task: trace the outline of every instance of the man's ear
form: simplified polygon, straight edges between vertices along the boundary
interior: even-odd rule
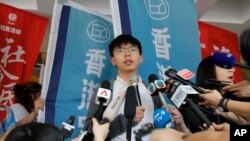
[[[110,60],[113,65],[116,65],[116,62],[113,56],[112,58],[111,56]]]
[[[141,54],[140,57],[139,63],[142,63],[143,61],[143,56]]]

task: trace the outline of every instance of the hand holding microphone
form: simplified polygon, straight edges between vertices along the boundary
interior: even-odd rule
[[[94,117],[92,120],[93,125],[94,141],[104,141],[106,138],[109,132],[109,129],[110,123],[100,124],[98,122]]]

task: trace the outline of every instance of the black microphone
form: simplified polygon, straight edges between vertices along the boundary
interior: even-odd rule
[[[60,130],[63,137],[63,139],[65,139],[71,137],[72,134],[75,128],[73,125],[75,120],[75,116],[71,115],[68,119],[66,123],[64,122],[63,121],[62,126]]]
[[[225,81],[221,81],[213,79],[207,79],[209,80],[204,80],[204,84],[209,87],[220,88],[224,87],[228,85],[232,84],[232,82]]]
[[[94,113],[94,117],[98,120],[96,121],[100,121],[102,118],[102,117],[104,110],[104,106],[107,106],[109,104],[111,95],[111,89],[110,91],[111,87],[110,89],[111,86],[110,81],[106,80],[104,80],[103,82],[102,80],[101,87],[98,89],[97,94],[95,99],[95,103],[100,105],[98,107],[98,108],[95,114]]]
[[[136,75],[132,75],[130,78],[130,82],[132,86],[134,86],[136,91],[136,95],[137,105],[139,106],[143,105],[141,103],[140,92],[139,94],[138,83],[138,77]]]
[[[193,98],[196,98],[198,93],[198,92],[189,85],[181,85],[180,83],[176,82],[171,85],[173,85],[170,91],[166,93],[169,98],[175,105],[178,109],[184,105],[189,105],[191,109],[204,124],[205,122],[208,126],[208,127],[212,124],[210,120],[207,117],[199,108],[197,104],[193,102]]]
[[[99,123],[102,119],[103,113],[105,109],[105,108],[103,107],[108,105],[110,101],[111,93],[110,87],[111,87],[110,81],[106,80],[105,80],[101,83],[101,87],[99,87],[95,98],[95,103],[99,105],[93,117],[95,117]],[[82,139],[80,140],[85,141],[89,141],[93,140],[94,136],[92,129],[93,128],[93,124],[94,123],[90,122],[87,129],[87,133],[83,136],[84,135],[81,135]]]
[[[166,77],[167,75],[168,77],[180,82],[184,84],[185,85],[189,85],[194,88],[194,89],[200,93],[206,93],[206,90],[202,88],[196,86],[196,84],[188,80],[185,80],[177,75],[177,71],[175,69],[172,68],[168,69],[165,73]]]
[[[126,139],[127,141],[131,141],[131,133],[132,125],[132,121],[136,113],[136,108],[137,104],[136,97],[136,88],[135,90],[134,86],[129,86],[127,89],[125,100],[124,114],[127,119],[127,130]]]
[[[168,111],[168,107],[166,102],[163,96],[162,91],[163,93],[166,89],[167,88],[165,83],[164,80],[162,80],[158,79],[158,78],[155,74],[151,74],[150,76],[149,74],[148,80],[149,82],[148,89],[150,92],[151,96],[158,95],[159,98],[161,102],[163,107]]]

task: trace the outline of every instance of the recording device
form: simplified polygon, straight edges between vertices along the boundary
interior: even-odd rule
[[[199,92],[205,93],[206,91],[198,87],[186,80],[184,80],[180,78],[176,75],[177,70],[176,72],[174,69],[168,69],[165,74],[171,78],[176,80],[186,85],[182,85],[176,82],[177,83],[173,83],[173,85],[171,89],[167,94],[170,99],[175,105],[178,109],[179,108],[183,105],[186,105],[190,106],[191,110],[198,116],[200,120],[208,125],[208,128],[211,124],[211,122],[206,116],[193,101],[193,98],[197,98],[198,96],[196,95],[200,93]]]
[[[126,93],[125,104],[124,110],[124,114],[127,119],[127,129],[126,140],[129,141],[131,140],[131,133],[132,125],[132,121],[136,113],[136,108],[137,104],[136,97],[136,88],[135,90],[134,86],[129,86]]]
[[[148,141],[150,136],[150,134],[154,128],[153,124],[152,123],[148,123],[148,124],[143,125],[140,129],[134,132],[135,134],[136,141]]]
[[[107,122],[111,123],[114,119],[115,118],[117,113],[121,106],[124,100],[126,95],[125,90],[121,90],[118,94],[117,97],[112,100],[104,112],[103,115],[101,123],[104,124],[102,123],[107,123]]]
[[[140,95],[138,87],[138,77],[136,75],[132,75],[130,78],[130,82],[132,86],[134,86],[136,91],[136,95],[137,105],[140,106],[141,106],[141,102]]]
[[[216,51],[218,52],[214,52],[212,56],[212,63],[214,63],[214,64],[223,68],[230,69],[234,67],[235,66],[247,69],[250,69],[250,66],[248,66],[244,64],[237,62],[236,63],[236,58],[233,54],[224,52],[222,52]]]
[[[172,122],[172,118],[170,114],[164,109],[163,108],[159,108],[155,110],[154,113],[154,124],[155,128],[172,128],[174,126]]]
[[[102,80],[101,86],[102,87],[98,88],[97,94],[95,98],[95,103],[100,105],[98,107],[98,108],[95,114],[94,113],[94,117],[98,120],[96,121],[100,121],[102,117],[104,108],[104,106],[107,106],[109,104],[111,95],[111,91],[110,89],[111,85],[109,81],[108,80],[104,80],[103,82]]]
[[[111,87],[110,81],[106,80],[105,80],[101,82],[101,87],[99,87],[95,98],[95,103],[99,105],[94,115],[92,116],[94,117],[98,120],[97,121],[101,122],[103,114],[104,109],[105,108],[103,107],[108,105],[110,101],[111,93],[110,87]],[[81,135],[79,136],[83,139],[80,140],[87,141],[93,140],[94,137],[92,129],[93,127],[92,122],[90,122],[87,131],[87,133],[82,133],[86,135]]]
[[[208,87],[220,88],[224,87],[233,83],[226,81],[222,81],[211,79],[209,79],[204,81],[205,85],[210,86]]]
[[[185,85],[189,85],[193,88],[200,93],[206,93],[206,90],[202,88],[196,86],[196,84],[188,80],[185,80],[177,75],[177,71],[171,68],[169,69],[165,72],[165,75],[172,79],[173,79],[184,84]]]
[[[148,80],[149,82],[148,89],[151,95],[151,96],[158,95],[159,98],[164,108],[168,111],[168,107],[166,102],[163,96],[162,91],[163,93],[166,89],[166,85],[164,81],[165,80],[162,80],[158,79],[158,78],[155,74],[151,74],[150,76],[149,74]]]
[[[75,120],[75,116],[71,115],[68,119],[66,123],[64,122],[62,122],[62,126],[60,130],[63,137],[63,139],[67,139],[67,138],[71,137],[72,134],[75,128],[73,125]]]

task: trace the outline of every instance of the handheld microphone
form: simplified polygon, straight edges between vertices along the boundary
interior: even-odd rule
[[[129,86],[126,93],[125,104],[124,110],[124,114],[127,119],[127,133],[126,137],[127,141],[130,141],[131,139],[131,133],[132,125],[132,121],[136,113],[136,108],[137,104],[136,97],[136,88],[135,90],[134,86]]]
[[[172,88],[167,95],[169,98],[174,104],[177,108],[179,108],[187,103],[191,108],[191,109],[204,124],[205,122],[208,126],[208,127],[212,124],[211,122],[206,116],[192,100],[193,97],[197,96],[198,92],[192,87],[188,85],[181,85],[176,82],[172,87]]]
[[[137,105],[139,106],[143,105],[141,103],[140,95],[138,87],[138,77],[136,75],[132,75],[130,78],[130,82],[132,86],[134,86],[136,91],[136,95]]]
[[[119,92],[117,97],[111,101],[107,108],[106,109],[103,114],[102,120],[101,122],[102,124],[105,123],[109,122],[110,123],[115,119],[116,115],[122,104],[125,98],[125,96],[126,94],[124,89]]]
[[[163,106],[167,111],[168,109],[168,107],[166,102],[162,94],[162,92],[164,92],[166,88],[166,85],[164,81],[162,80],[158,80],[158,78],[155,74],[151,74],[148,78],[149,83],[150,83],[148,87],[148,89],[150,93],[152,96],[157,95],[158,95],[159,98]]]
[[[204,83],[208,86],[213,86],[217,88],[221,88],[231,84],[233,83],[226,81],[221,81],[213,79],[207,79],[209,80],[205,80]]]
[[[154,113],[154,124],[155,128],[171,128],[175,125],[173,125],[171,116],[166,110],[162,108],[159,108],[155,110]]]
[[[242,67],[240,68],[250,69],[250,66],[248,66],[244,64],[242,64],[238,62],[236,62],[236,58],[233,54],[224,52],[222,52],[216,51],[218,52],[214,52],[212,56],[212,63],[214,63],[216,65],[226,69],[230,69],[234,67],[232,66]]]
[[[98,107],[98,108],[95,114],[94,113],[94,117],[98,120],[96,121],[100,121],[102,117],[103,113],[104,106],[107,106],[108,105],[110,101],[111,93],[110,87],[111,87],[110,81],[106,80],[105,80],[101,83],[101,87],[99,88],[98,89],[97,94],[95,98],[95,103],[100,105]]]
[[[110,101],[111,93],[110,87],[111,87],[110,81],[106,80],[104,80],[103,82],[102,80],[101,87],[99,87],[95,98],[95,103],[99,105],[93,117],[95,117],[99,123],[102,119],[103,112],[104,110],[104,106],[106,106],[108,105]],[[91,121],[88,127],[87,131],[88,132],[83,134],[85,135],[81,135],[82,139],[80,140],[86,141],[84,140],[90,141],[88,140],[93,140],[94,134],[93,136],[93,132],[92,129],[93,125]]]
[[[202,88],[196,86],[196,84],[188,80],[185,80],[180,77],[177,75],[177,71],[172,68],[168,69],[165,73],[166,77],[167,75],[168,77],[180,82],[186,85],[190,85],[192,87],[197,91],[200,93],[206,93],[206,90]]]
[[[65,139],[71,137],[72,134],[75,128],[73,125],[75,120],[75,116],[71,115],[68,119],[66,123],[64,122],[62,122],[62,128],[60,130],[63,137],[63,139]]]
[[[97,94],[97,95],[95,99],[95,103],[97,104],[101,104],[106,106],[108,105],[110,101],[111,93],[110,87],[111,87],[110,81],[106,80],[104,80],[103,82],[102,80],[101,87],[98,89]]]

